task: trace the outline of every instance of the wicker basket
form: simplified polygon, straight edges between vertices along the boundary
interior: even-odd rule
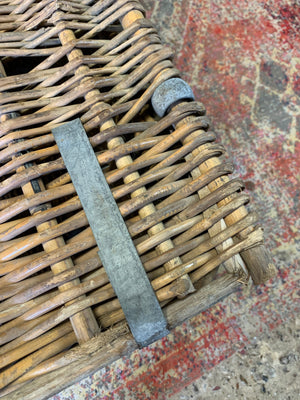
[[[42,399],[136,348],[136,344],[128,330],[120,304],[102,266],[93,234],[53,137],[51,130],[72,119],[80,118],[89,138],[170,327],[174,326],[207,308],[251,277],[255,284],[262,283],[275,274],[275,268],[270,262],[263,244],[262,229],[256,225],[256,214],[247,212],[248,195],[242,193],[243,182],[227,177],[233,170],[231,163],[223,159],[224,148],[216,143],[202,104],[193,101],[176,103],[163,118],[157,118],[151,105],[151,96],[163,82],[180,75],[170,60],[172,52],[163,46],[151,22],[143,17],[143,8],[139,2],[126,0],[61,0],[8,0],[0,2],[1,108],[0,143],[1,147],[0,218],[1,257],[0,272],[0,355],[0,397],[11,399]]]

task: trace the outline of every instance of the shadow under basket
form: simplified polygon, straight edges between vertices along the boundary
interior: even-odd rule
[[[80,118],[163,312],[170,329],[214,304],[251,278],[255,284],[263,283],[277,273],[263,244],[262,229],[257,226],[255,213],[247,212],[248,195],[243,193],[242,180],[227,177],[234,171],[232,165],[224,156],[224,148],[216,143],[202,104],[191,99],[174,102],[160,118],[156,114],[150,102],[155,92],[164,82],[180,76],[171,61],[172,51],[163,46],[151,22],[144,18],[142,6],[136,1],[95,1],[13,0],[0,5],[0,54],[1,58],[0,101],[0,175],[0,299],[0,397],[7,399],[44,399],[137,348],[126,322],[124,314],[98,255],[98,247],[77,193],[55,142],[52,130],[69,121]]]

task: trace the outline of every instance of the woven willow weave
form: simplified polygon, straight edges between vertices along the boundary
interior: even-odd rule
[[[186,306],[186,318],[211,305],[241,281],[246,281],[249,272],[255,283],[262,283],[274,274],[274,267],[269,262],[263,244],[262,229],[256,226],[256,214],[247,212],[248,195],[243,193],[242,180],[227,177],[233,170],[232,164],[223,158],[224,148],[215,142],[215,135],[210,129],[204,106],[198,102],[183,102],[174,106],[164,118],[157,118],[151,106],[151,97],[160,83],[180,75],[171,62],[172,51],[163,46],[152,23],[143,17],[143,9],[139,1],[107,0],[94,1],[16,0],[0,2],[0,53],[2,64],[0,103],[1,122],[0,129],[0,195],[0,299],[0,355],[0,393],[10,399],[29,396],[37,389],[43,398],[74,379],[66,377],[66,366],[74,370],[77,362],[85,366],[83,374],[92,371],[96,350],[88,352],[84,344],[98,340],[96,349],[103,347],[102,357],[95,362],[98,367],[114,359],[106,353],[110,342],[117,358],[126,352],[121,345],[121,333],[129,340],[122,310],[99,259],[93,235],[51,132],[54,127],[76,118],[82,122],[159,301],[171,327],[185,318],[177,307]],[[51,374],[63,375],[64,383],[60,386]],[[50,373],[48,380],[40,380],[45,373]],[[56,387],[47,387],[52,379]],[[38,383],[30,387],[32,378]]]

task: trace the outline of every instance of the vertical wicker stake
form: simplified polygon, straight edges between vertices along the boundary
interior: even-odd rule
[[[194,98],[193,93],[188,84],[178,78],[174,78],[166,81],[157,87],[152,97],[152,105],[157,114],[162,117],[172,110],[177,105],[188,100],[193,102]],[[240,269],[245,270],[247,267],[254,283],[259,284],[269,280],[276,272],[276,268],[272,262],[269,254],[264,246],[259,245],[251,249],[241,252],[241,256],[245,262],[245,265],[242,260],[237,259],[237,270],[228,263],[231,260],[227,260],[227,264],[231,270],[228,272],[237,273]],[[225,223],[229,226],[239,221],[249,214],[244,206],[239,208],[229,215],[225,217]],[[209,169],[222,164],[218,158],[211,158],[199,166],[199,174],[207,172]],[[225,175],[208,184],[208,189],[212,192],[218,188],[223,186],[230,179]],[[246,230],[239,233],[240,237],[244,238],[255,229],[249,226]],[[235,196],[230,196],[221,201],[218,205],[220,206],[228,204]],[[194,155],[198,154],[204,149],[200,147],[194,151]],[[225,248],[223,243],[219,251],[221,251]],[[193,117],[189,117],[189,121],[193,121]],[[197,175],[197,169],[193,172]],[[181,121],[182,124],[187,121]],[[238,254],[234,257],[240,257]],[[219,250],[217,245],[216,249]]]
[[[178,279],[178,294],[179,298],[184,297],[188,294],[194,292],[195,289],[188,275],[184,275]],[[128,28],[135,22],[139,20],[144,18],[143,14],[139,10],[129,11],[121,20],[121,23],[124,29]],[[170,271],[182,263],[180,257],[174,257],[173,259],[165,263],[164,267],[166,271]],[[163,253],[171,250],[174,246],[171,240],[167,240],[158,246],[157,251]],[[140,210],[140,216],[144,218],[152,214],[156,211],[154,205],[150,205]],[[149,229],[148,234],[153,235],[157,234],[165,229],[165,228],[163,223],[159,223]],[[126,183],[129,183],[137,177],[134,173],[126,178]],[[127,162],[124,157],[124,161],[119,160],[119,164],[118,167],[122,168],[120,167],[127,165]],[[141,190],[136,191],[136,196],[137,196],[146,191],[145,187],[140,189]],[[139,31],[134,34],[138,35]]]
[[[83,343],[93,338],[96,334],[100,332],[100,328],[90,308],[88,308],[72,316],[70,320],[79,344]],[[21,187],[25,197],[28,198],[39,192],[45,191],[45,187],[41,178],[30,181]],[[66,244],[62,236],[43,243],[44,250],[49,253],[62,247]],[[51,266],[52,271],[56,275],[73,267],[74,265],[70,257],[64,260]],[[57,226],[57,221],[53,219],[42,224],[37,225],[38,232],[42,232],[51,227]],[[51,202],[35,207],[29,209],[31,215],[35,215],[44,210],[51,208]],[[60,286],[58,290],[64,291],[76,286],[79,282],[79,278]],[[15,112],[13,117],[9,114],[1,116],[1,122],[17,116]],[[23,166],[18,168],[16,172],[21,172],[30,166],[32,166],[32,163],[28,163]],[[2,76],[7,76],[1,62],[0,64],[0,68]],[[68,304],[72,304],[71,300]]]

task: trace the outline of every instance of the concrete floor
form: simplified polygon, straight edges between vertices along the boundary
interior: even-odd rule
[[[149,15],[159,30],[164,40],[174,48],[176,65],[193,88],[198,100],[203,101],[212,120],[214,128],[236,166],[235,175],[243,178],[265,229],[266,241],[279,271],[278,276],[264,286],[246,287],[175,330],[166,338],[145,349],[133,353],[131,357],[122,359],[53,397],[52,400],[75,399],[102,399],[106,400],[139,399],[262,399],[295,400],[300,398],[299,356],[299,293],[297,285],[296,270],[300,252],[299,238],[300,150],[300,38],[299,34],[300,6],[295,1],[197,0],[178,1],[166,0],[145,0]]]
[[[295,400],[300,398],[299,380],[299,321],[291,320],[271,330],[267,330],[256,337],[253,332],[253,321],[246,322],[243,327],[243,331],[249,340],[242,351],[236,352],[233,356],[223,361],[179,392],[168,398],[173,400],[228,399],[264,399]],[[235,300],[231,299],[229,303]]]

